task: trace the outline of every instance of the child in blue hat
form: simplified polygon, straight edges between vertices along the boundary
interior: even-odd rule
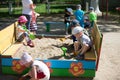
[[[66,8],[65,11],[64,19],[65,27],[65,31],[67,35],[68,33],[68,29],[70,25],[71,19],[70,18],[73,13],[73,10],[70,8]]]

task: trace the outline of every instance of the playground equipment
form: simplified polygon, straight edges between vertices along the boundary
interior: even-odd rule
[[[100,55],[101,47],[102,43],[102,39],[103,37],[96,23],[95,23],[92,30],[91,37],[92,40],[94,44],[91,50],[85,54],[85,59],[83,60],[75,60],[77,59],[70,60],[68,59],[64,60],[52,59],[42,60],[45,64],[47,64],[50,70],[51,76],[56,77],[95,77],[96,73],[97,68],[98,70],[98,66]],[[18,58],[14,57],[14,54],[18,51],[16,50],[20,49],[22,44],[15,43],[15,27],[17,26],[17,22],[15,22],[4,29],[0,31],[0,37],[3,37],[0,40],[0,44],[1,63],[0,70],[1,68],[1,73],[6,74],[11,74],[15,75],[24,74],[28,71],[28,68],[26,68],[19,63],[20,58]],[[64,57],[67,50],[67,48],[63,47],[62,48],[63,51]],[[6,36],[2,35],[5,34]],[[41,60],[42,59],[39,59],[37,60]]]

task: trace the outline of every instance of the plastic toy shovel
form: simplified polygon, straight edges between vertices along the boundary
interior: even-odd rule
[[[30,33],[29,32],[29,36],[31,40],[35,39],[36,38],[34,34]],[[28,32],[30,31],[25,27],[27,26],[24,25],[22,26],[25,31]]]
[[[66,55],[67,48],[65,47],[60,48],[62,49],[63,53],[62,57],[63,56],[67,56]]]
[[[34,34],[30,33],[29,36],[31,40],[35,39],[36,38]]]

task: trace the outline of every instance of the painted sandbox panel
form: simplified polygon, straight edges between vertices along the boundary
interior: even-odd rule
[[[95,75],[95,70],[91,70],[87,69],[76,72],[74,72],[74,73],[69,70],[71,69],[63,68],[65,69],[57,68],[58,69],[53,68],[51,74],[51,76],[58,77],[56,76],[63,77],[94,77]],[[2,69],[2,73],[5,74],[9,74],[18,75],[19,74],[20,75],[24,74],[29,70],[27,69],[26,68],[23,72],[19,72],[13,71],[11,67],[7,66],[3,66]]]
[[[75,77],[73,76],[80,77],[94,77],[95,75],[95,61],[91,61],[79,60],[73,60],[75,61],[71,60],[44,60],[42,61],[46,63],[45,64],[49,67],[51,74],[51,76],[55,76],[56,77],[58,76],[61,77],[59,76],[63,77],[61,76],[66,77]],[[12,74],[16,75],[21,74],[25,74],[28,70],[28,68],[23,67],[25,66],[20,65],[19,60],[20,59],[8,58],[2,58],[2,73],[5,74]]]
[[[74,64],[81,63],[82,64],[82,68],[85,69],[95,69],[95,61],[90,61],[86,60],[88,61],[84,60],[40,60],[46,63],[49,63],[51,68],[70,68],[72,63],[76,63]],[[11,58],[2,58],[2,65],[5,66],[13,66],[13,61],[19,61],[19,59],[15,58],[17,59]]]

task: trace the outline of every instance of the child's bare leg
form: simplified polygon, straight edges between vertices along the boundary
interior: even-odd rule
[[[78,52],[79,44],[76,40],[74,43],[74,49],[75,53],[77,50]]]
[[[86,51],[90,48],[88,44],[83,44],[83,45],[81,49],[81,54],[84,54],[86,52],[88,52]]]
[[[80,44],[76,41],[74,43],[74,55],[78,55],[79,51]]]
[[[81,49],[80,50],[80,51],[77,57],[75,58],[78,59],[84,59],[84,55],[86,51],[90,48],[88,44],[83,44]]]
[[[24,33],[24,38],[26,42],[25,45],[27,44],[28,46],[33,47],[34,47],[34,44],[32,40],[30,39],[28,34],[26,33]]]

